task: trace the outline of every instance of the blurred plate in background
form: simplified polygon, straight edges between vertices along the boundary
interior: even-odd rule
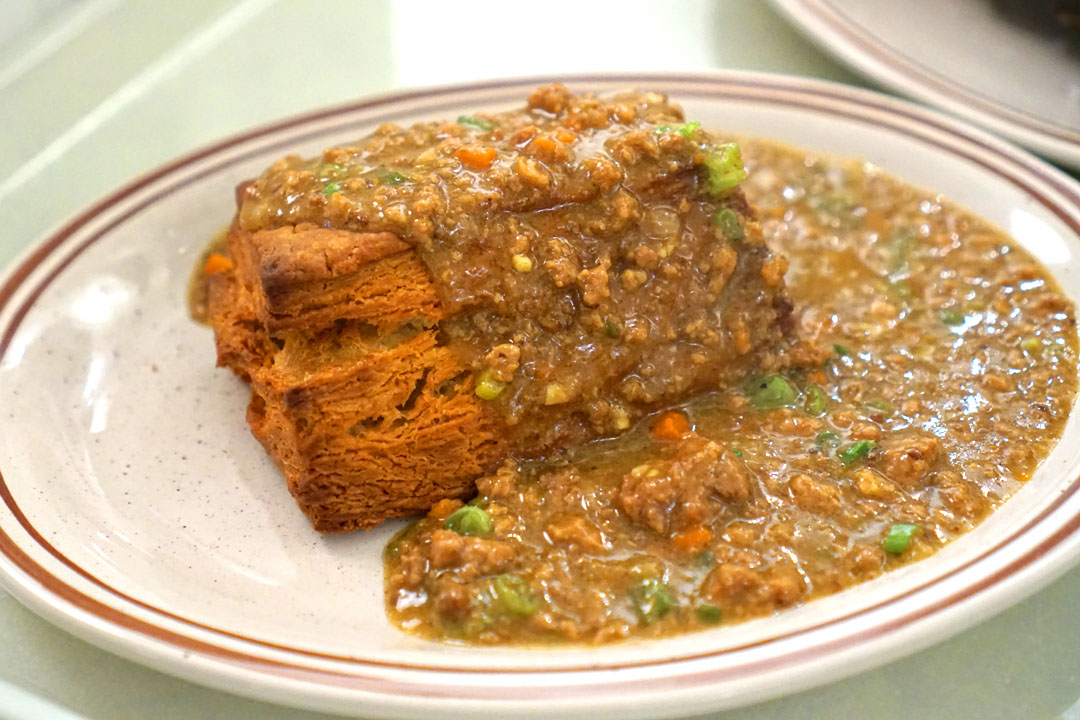
[[[1053,160],[1080,170],[1080,25],[1068,29],[1050,10],[1070,3],[1051,0],[907,0],[774,0],[774,4],[823,48],[880,83],[905,94],[947,110],[1020,143]]]

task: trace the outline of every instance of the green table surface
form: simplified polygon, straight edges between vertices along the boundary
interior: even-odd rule
[[[551,0],[542,3],[484,0],[456,3],[433,0],[182,0],[0,0],[0,217],[0,264],[6,264],[70,215],[123,182],[182,153],[265,121],[398,88],[507,76],[581,71],[742,69],[803,75],[873,87],[870,82],[837,64],[758,0],[579,1]],[[758,720],[838,718],[925,720],[975,718],[1080,719],[1080,623],[1075,621],[1080,568],[1010,610],[929,649],[831,685],[713,717]],[[307,718],[328,717],[209,690],[118,658],[52,627],[0,590],[0,718]],[[557,40],[560,55],[547,50]]]

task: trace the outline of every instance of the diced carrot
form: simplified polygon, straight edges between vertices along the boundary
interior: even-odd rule
[[[208,275],[216,274],[222,272],[232,269],[233,263],[225,256],[219,253],[212,253],[207,258],[204,264],[203,269],[204,273]]]
[[[688,552],[697,552],[704,548],[712,539],[713,535],[712,531],[704,527],[698,527],[677,533],[672,536],[672,543],[681,550]]]
[[[555,152],[556,148],[555,140],[549,136],[543,135],[539,135],[532,140],[529,145],[534,154],[549,156]]]
[[[556,139],[565,144],[573,143],[577,139],[577,135],[569,130],[560,127],[556,130],[555,135]]]
[[[446,498],[439,501],[434,504],[428,512],[428,516],[435,519],[442,520],[446,518],[463,505],[462,501],[455,499]]]
[[[687,432],[690,428],[689,421],[683,413],[675,411],[669,411],[661,414],[651,428],[652,436],[663,439],[677,439]]]
[[[456,151],[455,156],[466,166],[474,170],[484,170],[490,168],[497,157],[497,152],[494,148],[486,146],[470,145],[466,145]]]

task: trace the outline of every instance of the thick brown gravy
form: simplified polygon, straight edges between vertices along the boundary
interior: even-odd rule
[[[761,140],[744,140],[741,145],[750,175],[743,187],[759,211],[767,241],[791,260],[786,278],[800,333],[831,345],[833,354],[822,366],[759,376],[754,382],[695,398],[670,414],[650,416],[618,440],[593,443],[554,464],[511,462],[479,482],[480,495],[467,506],[446,500],[393,540],[386,550],[386,610],[399,627],[425,637],[471,643],[603,642],[635,636],[654,637],[748,619],[832,593],[933,553],[980,522],[1028,480],[1059,438],[1077,391],[1075,309],[1045,268],[1000,230],[936,194],[913,188],[864,163],[828,158]]]

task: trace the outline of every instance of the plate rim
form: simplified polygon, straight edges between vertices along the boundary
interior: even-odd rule
[[[918,126],[924,125],[944,131],[1012,163],[1019,172],[1037,177],[1067,199],[1078,217],[1055,212],[1080,237],[1080,184],[1039,159],[963,122],[913,104],[874,92],[829,82],[775,74],[715,71],[670,73],[591,73],[509,78],[391,92],[274,121],[234,135],[187,154],[146,173],[99,200],[30,247],[5,269],[0,283],[0,314],[15,297],[32,304],[33,298],[23,299],[19,289],[32,278],[43,290],[48,281],[39,281],[35,271],[56,251],[66,249],[60,260],[61,267],[76,259],[82,248],[69,248],[67,241],[89,222],[129,198],[192,165],[258,139],[334,117],[360,113],[376,107],[418,99],[453,98],[485,90],[507,92],[553,81],[581,84],[681,83],[709,88],[719,100],[733,96],[732,88],[752,87],[776,93],[789,92],[817,99],[819,105],[805,105],[822,111],[822,103],[850,104],[881,111]],[[299,706],[333,710],[354,709],[356,696],[373,691],[347,687],[351,704],[341,705],[341,690],[315,682],[309,678],[285,677],[298,686],[288,691],[251,664],[275,664],[273,659],[210,645],[208,656],[191,656],[209,649],[196,638],[172,632],[178,643],[168,643],[158,633],[145,633],[108,616],[122,611],[86,595],[74,598],[51,592],[34,576],[33,565],[50,576],[0,527],[0,580],[19,600],[49,620],[94,643],[153,667],[216,687]],[[1005,587],[989,597],[981,587],[973,591],[981,605],[944,629],[950,636],[1056,578],[1080,557],[1056,557],[1043,561],[1080,527],[1080,512],[1067,525],[1024,556],[1036,555],[1021,568],[1042,567],[1034,583],[1007,593]],[[942,639],[944,635],[929,638],[924,628],[921,639],[902,647],[885,642],[896,630],[881,633],[871,642],[852,642],[850,653],[877,654],[870,665],[840,668],[767,690],[745,690],[736,698],[706,693],[709,701],[702,709],[729,707],[810,687],[874,666]],[[578,673],[590,675],[627,666],[591,664],[580,668],[521,668],[513,674],[522,677],[549,677]],[[425,705],[401,701],[401,696],[376,693],[366,700],[384,713],[416,715]],[[491,668],[429,667],[393,664],[392,671],[478,677],[494,672]],[[692,656],[667,657],[636,664],[634,668],[696,663],[717,656],[714,652]],[[24,313],[17,312],[6,318],[0,345],[1,361]],[[8,512],[17,512],[17,504],[0,474],[0,496]],[[1010,538],[1019,537],[1055,511],[1049,505]],[[449,699],[465,703],[491,703],[491,698],[465,697],[456,692]],[[537,684],[534,689],[545,694],[563,686]],[[884,605],[918,592],[920,588],[889,598]],[[988,556],[993,550],[965,563],[956,573]],[[332,671],[308,668],[301,669],[320,677]],[[53,579],[79,596],[79,591],[53,575]],[[925,137],[918,138],[950,153],[948,148]],[[381,686],[388,683],[385,676],[369,677]],[[1080,487],[1080,483],[1070,482],[1069,497]],[[608,681],[612,693],[619,693],[619,683]],[[523,700],[516,692],[500,701]],[[711,682],[707,679],[691,689],[699,691]],[[250,687],[237,687],[236,679],[251,683]],[[928,618],[940,626],[942,614]],[[596,717],[595,706],[581,712]],[[966,158],[989,167],[975,155]],[[650,707],[652,717],[665,713]],[[829,624],[850,620],[849,614]],[[1055,203],[1043,197],[1047,209]],[[593,695],[597,685],[591,685],[587,695]],[[1059,538],[1047,549],[1043,548],[1053,538]],[[372,664],[352,658],[351,663]],[[93,615],[93,622],[80,613]],[[210,627],[212,632],[230,634]],[[574,701],[581,705],[584,695]],[[861,608],[861,614],[874,608]],[[764,95],[756,99],[768,102]]]
[[[849,16],[829,0],[772,0],[772,4],[805,36],[826,52],[868,78],[915,99],[928,103],[1001,135],[1075,169],[1080,169],[1080,131],[1024,111],[952,80],[928,67],[893,46],[876,42],[872,32]]]

